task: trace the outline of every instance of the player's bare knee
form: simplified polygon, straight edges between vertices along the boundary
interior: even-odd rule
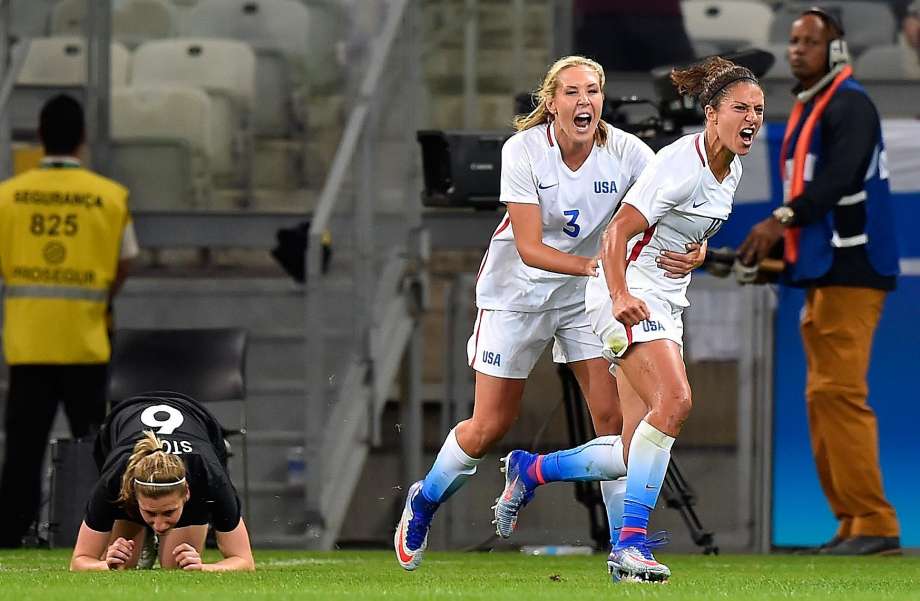
[[[669,421],[680,427],[688,417],[692,408],[692,395],[689,387],[680,387],[670,392],[667,398],[667,412]]]
[[[466,453],[473,457],[481,457],[487,453],[495,442],[501,439],[510,427],[510,424],[506,424],[502,422],[485,422],[481,420],[472,419],[467,421],[463,433],[463,440],[461,445]]]

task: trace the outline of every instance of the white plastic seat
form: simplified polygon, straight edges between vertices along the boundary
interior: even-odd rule
[[[134,55],[131,86],[153,86],[161,84],[182,84],[200,87],[211,97],[211,168],[215,176],[239,184],[240,177],[248,177],[250,138],[249,125],[255,90],[255,55],[247,44],[231,40],[195,38],[179,38],[169,40],[149,41],[140,45]]]
[[[56,86],[78,86],[86,83],[86,58],[85,39],[81,37],[67,36],[45,38],[33,38],[30,42],[28,54],[16,82],[19,85]],[[121,44],[113,41],[111,45],[110,66],[110,79],[112,87],[127,85],[131,61],[130,52]]]
[[[17,39],[48,36],[49,11],[52,0],[37,1],[33,0],[5,0],[6,4],[10,6],[10,14],[13,18],[5,24],[7,33],[10,38]]]
[[[695,42],[708,42],[714,44],[723,50],[736,49],[741,47],[762,45],[767,42],[770,24],[772,20],[772,12],[768,6],[756,0],[684,0],[681,4],[686,29],[690,38]]]
[[[86,0],[61,0],[52,7],[50,15],[50,33],[55,36],[64,35],[82,35],[83,31],[83,23],[86,17],[87,9]]]
[[[708,41],[704,41],[692,40],[692,45],[694,53],[697,58],[701,58],[710,56],[717,55],[722,51],[719,45]]]
[[[174,36],[176,32],[176,17],[173,5],[166,0],[123,0],[112,7],[112,38],[133,47],[145,40]],[[83,36],[84,22],[88,12],[86,0],[62,0],[53,7],[50,18],[50,31],[53,36],[68,35]]]
[[[287,56],[302,59],[308,50],[309,13],[305,5],[297,0],[199,0],[186,14],[181,27],[181,35],[232,38],[247,42],[255,48],[263,47],[282,50]]]
[[[856,76],[864,80],[920,80],[920,58],[914,49],[900,45],[889,45],[870,48],[863,53],[856,62],[854,69]]]
[[[189,209],[207,207],[210,194],[210,178],[209,158],[211,154],[211,99],[202,89],[190,86],[161,84],[155,87],[126,87],[113,90],[111,101],[112,176],[130,188],[132,208],[147,210]]]
[[[256,134],[277,137],[286,137],[299,122],[294,107],[305,81],[305,61],[309,53],[308,32],[310,21],[308,10],[302,3],[294,0],[200,0],[183,18],[182,31],[184,35],[238,39],[249,43],[257,54],[256,83],[260,98],[254,112],[254,130]]]
[[[775,62],[769,70],[764,76],[765,79],[793,79],[793,77],[787,56],[788,44],[784,43],[773,43],[765,46],[764,49],[769,52],[774,56]]]
[[[255,60],[252,49],[245,43],[227,39],[178,38],[167,40],[157,40],[144,43],[135,52],[132,74],[132,84],[169,82],[196,85],[210,92],[229,96],[246,108],[252,107],[255,92],[254,79],[254,68]]]
[[[889,45],[895,43],[896,27],[894,16],[887,3],[852,0],[820,3],[821,8],[838,17],[841,21],[846,33],[845,37],[852,55],[858,55],[868,47]],[[791,25],[806,10],[815,4],[811,2],[786,2],[777,8],[770,29],[770,42],[788,42]]]
[[[130,47],[135,47],[146,40],[166,38],[175,36],[177,27],[174,9],[166,0],[127,0],[122,4],[117,6],[113,12],[112,19],[113,37]]]

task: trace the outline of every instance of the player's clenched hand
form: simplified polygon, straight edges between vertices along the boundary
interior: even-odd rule
[[[110,570],[120,569],[128,562],[132,555],[134,550],[134,541],[119,537],[108,546],[105,557],[105,561]]]
[[[687,244],[687,253],[680,253],[673,251],[663,251],[656,259],[657,266],[665,271],[665,276],[671,278],[680,278],[685,276],[700,266],[701,266],[705,258],[706,252],[704,246],[698,243]]]
[[[202,570],[202,561],[199,553],[194,547],[187,543],[182,543],[173,550],[174,557],[179,568],[186,570]]]
[[[627,327],[631,327],[649,318],[649,311],[644,301],[633,296],[627,292],[625,292],[613,298],[613,313],[615,318]]]
[[[599,263],[599,257],[593,257],[588,259],[586,264],[585,271],[584,275],[595,277],[597,276],[597,274]]]

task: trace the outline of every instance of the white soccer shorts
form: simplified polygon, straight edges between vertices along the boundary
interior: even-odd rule
[[[526,379],[549,342],[554,339],[553,360],[557,363],[567,363],[602,357],[602,346],[587,317],[582,303],[568,307],[537,312],[524,312],[480,309],[467,348],[469,365],[478,372],[502,378]]]
[[[682,347],[683,326],[682,321],[683,308],[673,304],[649,290],[630,290],[631,294],[645,302],[650,314],[650,318],[628,329],[613,316],[612,303],[605,281],[595,278],[601,281],[589,281],[586,291],[586,313],[594,331],[603,344],[603,356],[613,363],[624,355],[630,345],[642,342],[665,339],[673,341]]]

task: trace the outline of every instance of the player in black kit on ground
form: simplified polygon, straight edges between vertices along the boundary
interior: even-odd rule
[[[89,499],[70,565],[72,571],[134,568],[137,564],[148,526],[156,533],[159,543],[159,559],[162,567],[210,571],[255,569],[247,530],[241,516],[239,498],[225,467],[227,456],[220,425],[207,410],[191,398],[173,392],[150,392],[123,401],[107,416],[97,439],[94,454],[101,475]],[[209,523],[213,527],[223,560],[204,565],[201,556]]]

